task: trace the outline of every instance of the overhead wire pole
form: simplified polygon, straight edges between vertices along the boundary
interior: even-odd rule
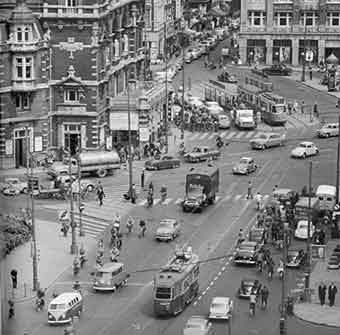
[[[181,120],[181,140],[184,141],[184,94],[185,88],[184,90],[185,82],[185,63],[184,38],[184,23],[182,23],[184,21],[181,21],[182,26],[182,101]]]
[[[312,187],[312,163],[310,160],[309,165],[309,184],[308,205],[308,214],[307,235],[307,269],[305,279],[305,288],[308,289],[310,288],[310,282],[311,262],[311,240],[310,236],[311,230],[311,207]]]
[[[79,236],[81,237],[85,236],[85,233],[83,227],[82,214],[83,210],[83,206],[81,200],[81,173],[80,164],[81,144],[81,137],[79,133],[78,149],[77,166],[78,186],[78,203],[79,223]]]
[[[165,135],[165,152],[168,153],[168,61],[167,42],[167,23],[165,19],[164,26],[164,45],[165,65],[165,98],[166,100],[164,118],[163,123]]]
[[[133,178],[132,169],[132,161],[131,142],[131,120],[130,101],[130,97],[129,78],[127,81],[127,96],[128,120],[128,159],[129,179],[129,195],[131,199],[131,201],[133,201],[132,192],[132,182]]]
[[[287,222],[284,222],[283,225],[283,248],[282,252],[283,268],[283,276],[281,284],[281,301],[280,322],[280,335],[285,335],[287,332],[286,318],[287,316],[286,311],[287,313],[286,306],[286,295],[287,275],[287,271],[286,267],[287,257],[288,238],[287,234],[289,227]]]
[[[304,40],[303,38],[304,44],[303,55],[302,70],[302,74],[301,81],[304,82],[305,80],[306,64],[306,41],[307,29],[306,22],[304,22]]]
[[[338,205],[340,201],[339,197],[340,189],[340,152],[340,133],[338,137],[337,150],[337,159],[336,176],[336,202]],[[338,124],[340,125],[340,114],[339,112]],[[340,109],[340,106],[339,107]]]

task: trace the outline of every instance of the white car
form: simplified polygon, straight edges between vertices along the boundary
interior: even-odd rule
[[[189,96],[187,100],[187,102],[191,105],[196,106],[194,107],[200,108],[204,106],[204,104],[202,100],[198,97],[193,96]]]
[[[328,123],[324,125],[317,131],[318,137],[324,138],[325,137],[339,136],[339,123]]]
[[[199,58],[201,56],[201,52],[199,48],[197,47],[196,47],[192,49],[191,53],[194,60]]]
[[[209,319],[223,319],[228,320],[232,315],[233,305],[233,301],[228,297],[214,297],[212,301],[210,308]]]
[[[217,102],[213,101],[207,101],[205,104],[206,107],[208,111],[211,115],[218,116],[216,115],[221,114],[225,111],[224,110]]]
[[[28,189],[28,185],[26,181],[22,181],[18,178],[6,178],[4,182],[3,188],[2,192],[7,195],[16,195],[22,193],[27,193]]]
[[[319,150],[313,142],[312,142],[304,141],[306,142],[301,142],[296,148],[291,151],[291,156],[294,158],[305,158],[309,156],[313,156],[318,154],[319,152]]]
[[[297,225],[297,227],[294,234],[294,237],[297,239],[307,240],[308,232],[308,221],[306,220],[300,220]],[[310,222],[310,237],[311,239],[315,231],[315,229],[314,225]]]
[[[211,322],[203,316],[191,316],[188,320],[183,330],[183,335],[211,335],[213,334],[213,330]]]

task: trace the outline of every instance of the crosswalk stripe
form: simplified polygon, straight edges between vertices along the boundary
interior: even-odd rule
[[[226,139],[230,139],[232,137],[236,134],[236,132],[233,132],[229,133],[226,137]]]
[[[222,202],[226,201],[230,200],[232,196],[229,194],[228,195],[224,197],[222,201],[224,201]]]
[[[239,194],[235,196],[235,200],[239,200],[242,196],[243,195]]]
[[[263,198],[265,201],[269,199],[270,195],[269,194],[266,194],[266,196],[265,194]]]
[[[216,135],[215,134],[211,134],[208,138],[209,140],[213,139]]]
[[[166,198],[168,199],[164,199],[166,200],[162,202],[163,205],[167,205],[172,201],[174,200],[171,198]]]
[[[190,136],[190,139],[193,140],[199,137],[200,135],[200,133],[198,133],[194,134],[191,138]]]
[[[235,136],[235,138],[239,138],[243,136],[244,133],[241,132],[239,133]]]
[[[202,139],[206,138],[209,134],[210,133],[206,133],[204,134],[199,138]]]
[[[154,199],[154,201],[153,205],[157,205],[161,200],[162,199]]]
[[[183,199],[180,198],[176,200],[175,203],[175,204],[179,204],[184,201],[183,200]]]
[[[252,132],[248,132],[245,137],[248,138],[252,137],[255,133],[254,131],[250,131]]]
[[[145,206],[147,202],[147,199],[146,199],[142,200],[142,201],[138,203],[138,206]]]
[[[218,202],[221,198],[221,196],[216,196],[215,201]]]
[[[228,132],[229,131],[227,131],[222,132],[220,135],[223,139],[224,135],[225,137]]]

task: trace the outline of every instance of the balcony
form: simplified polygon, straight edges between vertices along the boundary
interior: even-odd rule
[[[79,6],[73,7],[56,5],[52,5],[45,3],[43,5],[43,12],[42,16],[45,18],[54,17],[52,18],[58,17],[62,18],[89,17],[98,18],[99,16],[99,10],[98,5],[84,6]]]
[[[35,52],[44,47],[47,48],[48,46],[46,41],[38,41],[38,40],[26,42],[19,42],[11,40],[7,42],[9,43],[8,44],[11,52]]]
[[[293,4],[293,0],[273,0],[273,4]]]
[[[340,4],[340,0],[326,0],[326,3],[329,4]]]
[[[292,26],[273,26],[272,28],[272,32],[275,33],[290,33],[292,30]],[[267,29],[270,30],[270,29],[271,28]]]
[[[27,79],[25,80],[12,80],[12,91],[21,92],[28,92],[33,91],[37,89],[35,79],[27,80]]]

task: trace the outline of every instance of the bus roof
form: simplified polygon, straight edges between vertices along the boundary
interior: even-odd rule
[[[296,204],[295,207],[303,207],[308,208],[309,204],[309,197],[300,197],[300,198]],[[314,207],[319,201],[320,200],[316,197],[311,197],[311,207]]]
[[[102,265],[104,266],[97,266],[96,269],[97,271],[105,273],[115,272],[116,271],[122,267],[123,267],[124,264],[119,262],[109,262],[104,264]]]
[[[203,166],[195,168],[191,168],[189,174],[188,172],[187,176],[191,175],[195,175],[199,174],[203,175],[207,175],[211,176],[219,172],[219,168],[215,166],[211,165],[205,165],[207,166]]]
[[[59,295],[50,302],[50,304],[52,303],[56,304],[60,304],[68,302],[68,301],[73,299],[77,297],[78,297],[80,301],[82,298],[80,293],[78,292],[66,292]]]
[[[316,191],[316,195],[322,194],[331,195],[335,196],[336,194],[336,187],[332,185],[319,185]]]

